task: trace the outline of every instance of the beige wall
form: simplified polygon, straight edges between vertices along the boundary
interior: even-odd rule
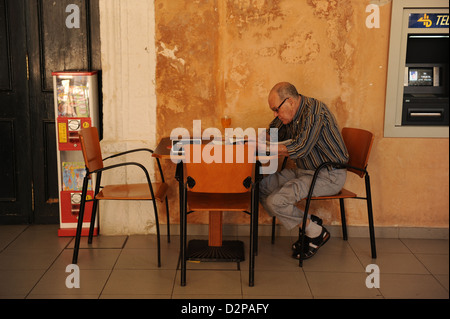
[[[156,55],[154,41],[155,30],[154,3],[150,0],[100,0],[101,47],[102,59],[103,101],[103,124],[104,138],[101,144],[104,157],[119,152],[137,148],[154,148],[156,141],[156,104],[155,81]],[[100,201],[100,230],[102,234],[111,235],[121,234],[150,233],[155,232],[155,226],[152,203],[147,202]],[[135,168],[110,172],[106,172],[102,177],[106,183],[145,182],[145,178],[140,170]],[[127,156],[121,161],[139,161],[144,162],[153,175],[152,159],[145,153],[136,154]],[[108,164],[113,164],[117,160],[111,160]]]
[[[103,8],[101,12],[103,76],[108,86],[105,98],[104,119],[112,118],[121,128],[120,134],[106,135],[111,143],[137,139],[151,145],[177,127],[192,128],[192,120],[201,119],[203,127],[220,126],[220,118],[224,113],[232,116],[232,127],[266,127],[273,115],[267,104],[267,95],[272,86],[279,81],[289,81],[295,84],[301,93],[323,100],[335,114],[341,127],[348,126],[364,128],[376,134],[368,169],[371,175],[375,226],[448,227],[449,215],[449,139],[384,138],[383,133],[391,6],[391,1],[259,0],[172,0],[118,1],[103,0]],[[367,225],[365,202],[361,201],[347,201],[348,223],[352,225]],[[338,204],[317,201],[311,208],[329,224],[339,223]],[[172,224],[178,222],[178,200],[173,164],[165,163],[167,178],[171,181],[170,202]],[[380,28],[366,28],[366,6],[371,3],[380,4]],[[140,86],[150,88],[146,95],[139,97],[145,106],[134,106],[129,102],[135,102],[132,74]],[[145,133],[131,124],[134,118],[121,119],[121,115],[130,112],[139,112],[139,120],[148,123]],[[364,194],[363,180],[349,175],[347,186]],[[247,223],[249,217],[233,214],[225,214],[225,223]],[[144,47],[156,55],[155,77],[148,76],[147,72],[155,67],[144,53]],[[127,29],[114,23],[113,17],[118,12],[128,20]],[[119,50],[111,50],[112,32],[121,34]],[[197,214],[189,217],[190,222],[207,223],[205,215]],[[123,62],[120,70],[111,70],[116,58]],[[260,222],[269,222],[265,212],[261,212]],[[154,35],[148,24],[154,18]],[[130,75],[125,81],[118,78],[124,73]],[[114,100],[114,93],[122,96],[122,101]],[[129,100],[123,99],[122,84]],[[144,61],[140,68],[136,68],[137,61]],[[150,93],[153,88],[157,98]]]

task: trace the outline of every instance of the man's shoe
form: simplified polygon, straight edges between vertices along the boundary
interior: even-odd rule
[[[322,231],[321,233],[318,237],[314,238],[310,238],[306,236],[305,237],[305,244],[302,250],[303,250],[303,254],[302,259],[308,259],[312,257],[316,254],[320,247],[321,247],[331,238],[330,233],[325,229],[327,228],[322,227]],[[299,249],[294,251],[293,256],[294,258],[299,259],[300,259],[300,251]]]
[[[322,226],[323,220],[320,218],[314,215],[311,215],[311,221],[319,225],[320,226]],[[300,231],[299,234],[299,240],[292,244],[292,250],[298,250],[300,247],[301,229]]]

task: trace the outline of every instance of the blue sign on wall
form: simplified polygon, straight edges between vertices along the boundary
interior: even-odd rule
[[[410,14],[409,19],[409,28],[449,28],[449,14],[443,13],[432,13],[428,14],[426,13],[424,14]]]

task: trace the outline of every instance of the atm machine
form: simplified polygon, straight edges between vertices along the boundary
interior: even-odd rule
[[[448,31],[449,15],[441,13],[416,13],[410,12],[408,15],[408,28],[404,82],[402,117],[402,125],[406,125],[449,126],[449,36]]]
[[[384,137],[417,137],[448,138],[449,134],[449,6],[447,0],[437,0],[421,1],[405,0],[405,1],[392,1],[391,25],[388,73],[386,91],[385,120]]]

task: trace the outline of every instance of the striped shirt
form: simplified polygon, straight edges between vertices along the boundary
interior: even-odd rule
[[[285,126],[277,116],[270,124],[270,128],[278,128],[278,141],[292,139],[292,142],[286,145],[290,158],[296,160],[297,167],[310,170],[314,170],[321,164],[325,162],[329,162],[348,163],[349,155],[336,120],[334,116],[325,104],[313,98],[301,96],[300,106],[292,121]]]

